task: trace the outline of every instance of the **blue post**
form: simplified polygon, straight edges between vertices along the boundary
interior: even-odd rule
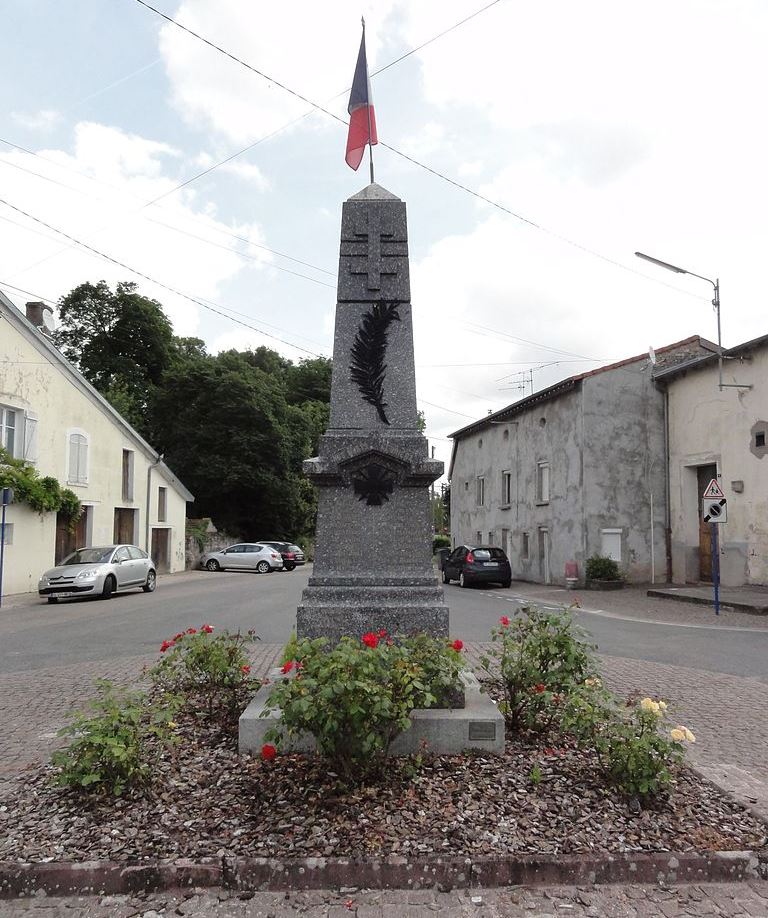
[[[718,524],[712,522],[712,567],[714,595],[715,614],[719,616],[720,604],[720,598],[719,594],[720,580],[719,545],[719,529]]]
[[[6,499],[7,489],[3,489],[0,493],[0,501],[2,504],[2,508],[0,522],[0,609],[2,606],[2,586],[3,572],[4,554],[5,536],[6,514]]]

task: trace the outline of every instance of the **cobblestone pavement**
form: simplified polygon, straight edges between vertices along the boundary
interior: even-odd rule
[[[560,915],[587,918],[674,918],[678,916],[727,916],[731,918],[766,918],[768,914],[768,882],[690,885],[666,888],[648,886],[556,887],[535,889],[515,887],[494,890],[478,889],[441,893],[430,890],[412,891],[359,891],[355,889],[338,891],[238,894],[220,890],[185,894],[158,894],[141,898],[119,896],[58,899],[42,897],[0,902],[0,915],[4,918],[103,918],[107,916],[155,918],[160,915],[206,918],[282,918],[293,915],[371,918],[412,918],[433,914],[448,918],[507,916],[511,918],[555,918]]]

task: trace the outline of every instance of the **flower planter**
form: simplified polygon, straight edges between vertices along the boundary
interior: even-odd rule
[[[625,581],[621,580],[585,580],[585,588],[591,590],[601,590],[605,591],[622,589],[625,585]]]

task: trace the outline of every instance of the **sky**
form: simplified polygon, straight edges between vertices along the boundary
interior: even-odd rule
[[[0,44],[0,288],[21,308],[30,298],[55,302],[81,282],[130,280],[162,303],[178,334],[202,337],[211,351],[267,345],[294,361],[332,352],[341,203],[368,183],[367,159],[356,174],[344,163],[346,106],[364,17],[379,138],[393,148],[375,147],[376,181],[407,202],[418,400],[436,456],[448,462],[451,432],[560,379],[697,334],[717,340],[709,283],[660,269],[634,257],[637,249],[721,282],[723,345],[730,346],[767,333],[765,252],[768,242],[768,138],[764,99],[768,76],[768,4],[763,0],[537,0],[364,0],[284,0],[279,4],[241,0],[151,0],[153,7],[255,68],[238,63],[132,0],[4,0]],[[99,252],[71,243],[62,232]]]

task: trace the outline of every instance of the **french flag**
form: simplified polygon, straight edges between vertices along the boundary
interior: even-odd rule
[[[348,166],[354,170],[358,170],[367,144],[374,145],[378,143],[374,108],[368,74],[365,40],[364,28],[348,105],[348,111],[350,118],[345,160]]]

